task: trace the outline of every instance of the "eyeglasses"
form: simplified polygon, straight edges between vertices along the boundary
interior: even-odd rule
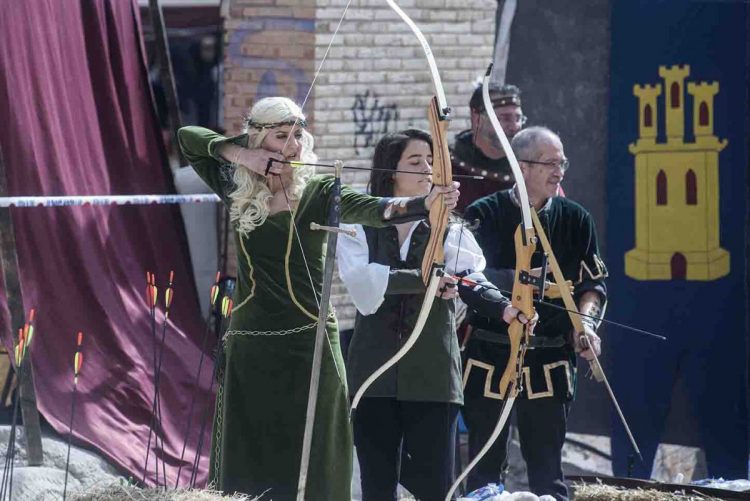
[[[519,124],[522,126],[526,123],[527,119],[526,115],[511,113],[502,113],[497,115],[500,122],[512,124]]]
[[[519,161],[528,163],[533,164],[542,165],[552,169],[559,168],[564,174],[569,168],[570,164],[568,159],[564,159],[560,161],[554,161],[554,160],[542,162],[540,161],[535,161],[522,159],[518,159]]]

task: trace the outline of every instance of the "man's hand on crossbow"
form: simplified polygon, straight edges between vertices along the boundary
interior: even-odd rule
[[[597,357],[601,354],[601,338],[597,335],[593,325],[588,322],[583,322],[585,333],[573,333],[573,343],[575,351],[583,358],[589,361],[593,360],[595,358],[594,351]]]
[[[504,309],[502,317],[505,322],[510,325],[512,321],[516,319],[524,325],[529,324],[532,333],[536,325],[539,317],[536,311],[532,319],[528,319],[525,314],[518,309],[510,305]]]

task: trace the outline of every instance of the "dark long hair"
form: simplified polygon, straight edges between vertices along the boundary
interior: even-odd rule
[[[413,140],[423,141],[428,143],[432,152],[432,139],[429,133],[420,129],[406,129],[401,131],[387,134],[380,139],[375,148],[373,159],[373,169],[384,169],[395,172],[400,159],[409,142]],[[370,195],[381,197],[392,197],[394,192],[393,173],[385,171],[373,170],[370,177],[369,186]]]

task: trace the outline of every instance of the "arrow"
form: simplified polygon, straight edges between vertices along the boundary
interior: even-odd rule
[[[157,369],[159,354],[156,333],[156,309],[158,298],[158,289],[155,282],[155,275],[148,270],[146,273],[147,282],[146,291],[146,301],[149,308],[153,353],[154,400],[158,399],[158,393],[156,390],[158,387],[158,373]],[[152,411],[147,443],[145,459],[143,471],[142,483],[145,484],[148,463],[151,447],[151,441],[157,419],[157,415]],[[154,460],[156,464],[155,477],[155,482],[158,487],[159,483],[158,458]]]
[[[69,471],[71,443],[77,391],[79,377],[83,362],[83,356],[81,349],[83,338],[83,333],[79,331],[77,335],[76,351],[74,357],[74,367],[73,388],[73,392],[71,400],[71,411],[69,423],[69,430],[67,442],[67,454],[65,472],[65,476],[63,496],[63,501],[65,501],[67,492],[67,483]]]
[[[207,424],[209,407],[207,406],[204,410],[201,420],[201,425],[199,433],[199,439],[192,465],[192,471],[190,481],[190,487],[194,489],[197,478],[197,473],[202,449],[204,441],[204,435]],[[217,352],[209,391],[213,390],[214,382],[223,378],[223,372],[220,373],[223,363],[223,344],[221,338],[216,348]],[[220,322],[219,333],[224,333],[224,321],[230,319],[233,308],[233,300],[229,295],[225,295],[222,299],[221,308],[222,321]],[[222,390],[223,384],[220,383],[216,398],[218,400],[222,398]]]
[[[215,281],[210,291],[209,306],[206,321],[206,326],[201,345],[201,353],[197,370],[193,384],[193,389],[188,414],[188,419],[184,435],[184,439],[175,485],[175,490],[178,486],[181,475],[187,442],[191,431],[192,419],[200,377],[205,356],[207,340],[210,329],[212,315],[212,311],[216,311],[216,304],[219,294],[221,273],[217,270]]]
[[[11,427],[5,458],[2,480],[0,483],[0,500],[10,499],[12,493],[13,477],[15,461],[15,454],[16,450],[15,445],[19,404],[19,395],[16,391],[13,404]],[[18,342],[14,348],[14,357],[17,376],[20,380],[21,368],[33,338],[33,324],[35,315],[35,311],[32,307],[23,328],[19,328],[18,333]]]

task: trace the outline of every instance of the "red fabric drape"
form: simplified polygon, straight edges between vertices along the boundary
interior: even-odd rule
[[[175,296],[168,326],[161,382],[162,407],[168,479],[174,484],[204,326],[194,287],[180,214],[177,206],[12,209],[25,305],[37,307],[37,331],[31,351],[39,411],[58,432],[67,433],[72,385],[72,368],[76,331],[84,331],[84,359],[73,434],[76,442],[93,447],[136,478],[141,479],[153,397],[153,347],[149,316],[145,301],[145,271],[155,271],[160,287],[160,304],[170,269],[175,271]],[[149,90],[136,0],[0,0],[0,141],[11,195],[58,195],[163,193],[172,191]],[[203,373],[195,414],[199,416],[213,402],[208,390],[212,365],[209,359]],[[3,342],[11,346],[9,316],[2,298]],[[185,462],[192,460],[197,440],[198,425],[194,423]],[[198,480],[205,481],[207,461],[203,460]],[[189,478],[191,467],[186,465],[181,478]],[[207,455],[210,441],[207,436],[203,452]],[[148,478],[153,481],[153,455]],[[163,316],[158,315],[160,333]]]

